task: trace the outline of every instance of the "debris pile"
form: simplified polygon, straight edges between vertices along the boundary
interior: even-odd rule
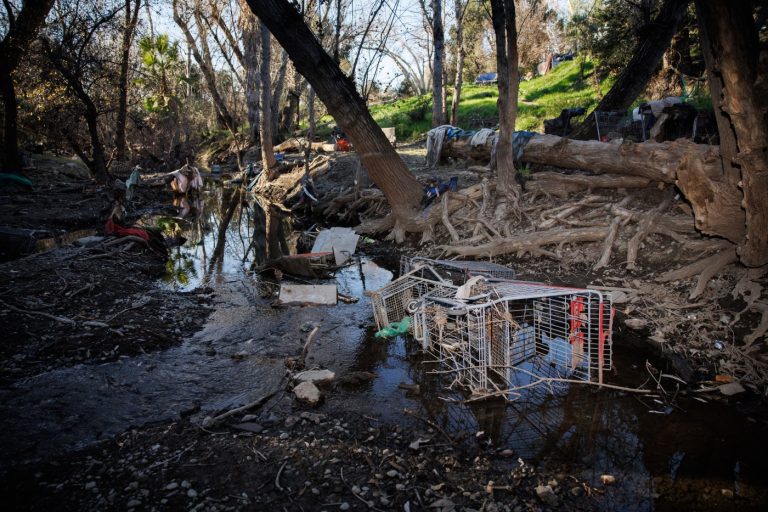
[[[595,290],[561,287],[508,279],[511,270],[496,264],[419,259],[404,262],[404,267],[413,269],[372,294],[374,313],[380,332],[399,334],[409,327],[414,338],[450,372],[455,374],[455,382],[468,388],[475,395],[485,397],[492,395],[514,398],[519,395],[515,390],[570,380],[597,381],[603,384],[603,373],[611,368],[611,341],[613,310],[608,295]]]

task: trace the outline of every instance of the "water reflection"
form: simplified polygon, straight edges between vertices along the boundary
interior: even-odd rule
[[[198,198],[176,197],[172,204],[177,211],[176,215],[155,218],[154,223],[163,230],[167,238],[184,242],[171,250],[164,281],[176,290],[187,291],[205,285],[242,276],[248,269],[262,265],[267,261],[283,255],[295,253],[296,237],[292,232],[290,211],[261,197],[248,193],[244,187],[226,187],[214,181],[208,185]]]
[[[390,420],[403,421],[401,410],[413,409],[462,441],[464,450],[512,451],[515,455],[507,461],[513,467],[518,459],[560,467],[587,468],[578,477],[601,489],[600,476],[606,474],[614,476],[617,482],[607,494],[594,502],[595,508],[607,510],[709,510],[713,508],[729,510],[758,510],[768,499],[768,489],[762,475],[768,474],[768,460],[759,448],[768,431],[765,426],[751,421],[728,407],[681,399],[677,410],[671,415],[654,414],[633,396],[584,386],[562,387],[552,390],[543,386],[529,389],[516,401],[493,400],[465,402],[470,396],[452,388],[453,376],[435,372],[440,367],[415,355],[418,347],[411,339],[398,338],[385,342],[369,336],[363,341],[351,369],[371,371],[378,375],[377,379],[360,388],[361,400]],[[637,386],[645,376],[631,368],[638,355],[624,353],[615,358],[622,385]],[[403,382],[419,384],[419,395],[408,395],[396,387]]]

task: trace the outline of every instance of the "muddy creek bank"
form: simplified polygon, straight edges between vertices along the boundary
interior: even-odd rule
[[[767,433],[765,425],[720,403],[702,403],[686,395],[658,403],[613,391],[599,391],[585,387],[560,388],[555,394],[540,388],[514,403],[497,402],[468,405],[452,401],[466,397],[447,389],[450,379],[431,372],[436,368],[421,359],[410,340],[400,337],[387,341],[375,338],[370,303],[365,293],[391,280],[397,258],[387,246],[362,246],[360,263],[345,267],[334,276],[340,292],[358,299],[353,305],[272,307],[277,284],[248,270],[258,251],[282,246],[280,240],[269,240],[254,199],[235,196],[230,188],[211,188],[197,205],[179,204],[173,215],[152,216],[149,221],[187,240],[173,252],[160,277],[145,275],[158,299],[148,307],[162,308],[162,297],[191,297],[195,300],[173,308],[181,320],[195,318],[200,328],[173,331],[178,342],[108,358],[34,367],[36,372],[9,374],[0,391],[0,444],[3,487],[22,508],[41,508],[59,502],[69,509],[191,508],[212,509],[347,509],[368,509],[368,500],[381,509],[425,508],[441,500],[470,510],[485,507],[627,510],[706,509],[760,510],[766,502],[766,459],[758,448]],[[315,409],[298,404],[284,388],[285,361],[299,352],[313,327],[320,327],[307,358],[307,366],[332,369],[338,381],[323,389],[324,401]],[[647,380],[646,354],[616,338],[614,383],[635,387]],[[246,412],[208,432],[198,427],[206,416],[248,403],[277,390],[277,394],[248,419]],[[296,237],[285,220],[282,245],[295,251]],[[107,318],[134,302],[99,310],[92,318]],[[233,426],[244,422],[255,425],[250,432]],[[141,317],[114,320],[140,325]],[[604,485],[602,475],[613,476],[615,484]],[[124,331],[128,345],[134,338],[129,330]],[[82,334],[62,330],[66,338]]]

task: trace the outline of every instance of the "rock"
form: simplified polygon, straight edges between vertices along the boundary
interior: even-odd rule
[[[614,483],[615,483],[616,478],[612,475],[604,474],[600,476],[600,478],[601,482],[605,485],[610,485]]]
[[[504,457],[510,457],[514,455],[514,451],[510,449],[505,449],[499,452],[500,457],[501,456]]]
[[[284,432],[280,434],[279,439],[282,440],[287,440],[289,438],[289,434]]]
[[[644,319],[636,318],[625,319],[625,323],[630,329],[637,330],[641,330],[647,327],[647,323]]]
[[[198,492],[194,489],[190,488],[187,492],[187,496],[190,498],[194,498],[198,496]]]
[[[187,489],[191,487],[191,483],[189,481],[185,480],[183,480],[181,484],[182,487]]]
[[[129,501],[128,502],[126,505],[127,508],[135,508],[141,505],[141,501],[134,499],[133,499]]]
[[[294,380],[299,383],[308,382],[316,385],[329,383],[335,379],[335,372],[326,369],[321,370],[306,370],[294,376]]]
[[[91,247],[96,245],[102,242],[105,237],[101,236],[97,236],[88,236],[80,238],[74,241],[74,245],[82,247]]]
[[[734,492],[730,489],[721,489],[721,495],[726,498],[733,498],[734,496]]]
[[[534,489],[537,495],[541,501],[549,505],[553,506],[557,504],[557,497],[554,492],[554,491],[550,485],[539,485]]]
[[[300,415],[301,418],[310,421],[315,424],[319,424],[325,416],[321,414],[308,412],[307,411],[303,411]]]
[[[723,395],[728,396],[732,396],[741,393],[745,392],[745,389],[737,382],[732,382],[719,386],[718,389]]]
[[[253,414],[247,414],[243,416],[241,420],[243,423],[252,422],[256,421],[258,418],[258,416]]]
[[[398,476],[398,471],[393,469],[394,470],[391,470],[387,471],[386,475],[391,478]]]
[[[234,428],[248,432],[256,433],[260,433],[264,430],[263,426],[257,423],[253,422],[246,422],[242,423],[233,425],[233,429]]]
[[[429,505],[429,508],[439,509],[440,512],[452,512],[455,508],[455,503],[449,499],[445,498],[441,498],[433,502]]]
[[[91,490],[96,488],[96,482],[94,481],[89,481],[85,486],[85,490]]]
[[[315,405],[320,402],[321,395],[319,389],[311,382],[302,382],[295,387],[294,387],[293,391],[297,399],[311,405]]]
[[[175,482],[172,482],[166,486],[165,489],[166,490],[171,491],[177,489],[179,486],[179,484]]]
[[[343,511],[349,510],[350,508],[350,506],[348,502],[344,502],[340,504],[339,509]]]
[[[575,497],[579,497],[583,495],[584,491],[583,487],[579,486],[575,486],[570,489],[570,494]]]

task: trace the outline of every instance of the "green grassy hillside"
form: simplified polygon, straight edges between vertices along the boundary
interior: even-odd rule
[[[516,130],[526,130],[543,131],[543,120],[558,116],[563,108],[582,106],[590,110],[598,103],[598,95],[591,76],[593,65],[590,61],[585,64],[585,80],[579,80],[579,65],[577,61],[568,61],[559,65],[549,74],[521,83]],[[381,126],[395,126],[399,141],[420,138],[431,126],[431,95],[426,95],[399,100],[385,104],[374,105],[370,107],[372,115]],[[465,129],[476,129],[486,122],[497,122],[498,116],[497,107],[498,89],[494,86],[484,86],[466,85],[463,89],[458,115],[458,125]],[[603,95],[610,87],[610,83],[604,82],[601,86]]]

